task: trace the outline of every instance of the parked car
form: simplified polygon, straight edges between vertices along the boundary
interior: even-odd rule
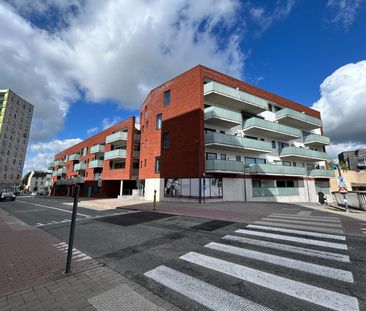
[[[4,190],[1,192],[0,193],[0,201],[6,200],[15,201],[16,197],[16,196],[12,191]]]

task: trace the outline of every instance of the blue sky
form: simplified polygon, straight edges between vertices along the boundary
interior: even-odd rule
[[[134,1],[70,0],[42,1],[8,0],[0,4],[0,34],[4,39],[0,44],[0,55],[7,65],[0,69],[0,86],[11,88],[36,106],[25,170],[44,168],[53,154],[133,114],[138,116],[138,108],[150,89],[199,63],[237,77],[247,82],[321,111],[326,132],[334,143],[328,148],[333,157],[339,150],[366,146],[366,128],[362,117],[366,111],[366,0],[333,0],[319,1],[303,0],[249,1],[221,0]]]

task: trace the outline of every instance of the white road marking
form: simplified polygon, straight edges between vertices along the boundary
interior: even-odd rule
[[[286,216],[290,217],[290,216],[298,218],[301,217],[301,218],[314,219],[320,219],[331,220],[335,220],[339,221],[339,217],[335,216],[297,216],[296,214],[292,214],[276,213],[272,213],[271,216]]]
[[[323,228],[319,226],[315,227],[316,226],[304,225],[298,225],[285,223],[281,223],[265,221],[256,221],[255,223],[259,225],[263,225],[280,227],[287,228],[297,229],[304,230],[312,230],[318,232],[330,233],[337,234],[344,234],[343,230],[342,229],[328,228]]]
[[[339,249],[347,250],[347,246],[348,245],[344,244],[322,241],[312,239],[302,238],[296,237],[269,233],[256,231],[240,229],[235,231],[236,232],[242,234],[252,235],[257,236],[283,240],[288,241],[296,242],[298,243],[314,245],[332,248]]]
[[[289,245],[265,241],[252,239],[238,236],[226,235],[222,239],[253,245],[275,249],[304,255],[333,260],[343,262],[350,262],[349,256],[347,255],[329,252],[312,249]]]
[[[273,214],[271,214],[266,217],[276,218],[287,219],[303,220],[306,221],[314,221],[325,222],[336,223],[340,223],[340,220],[338,219],[328,219],[313,217],[309,218],[311,217],[293,216],[288,215],[284,216],[281,216]]]
[[[205,247],[239,256],[243,257],[257,260],[301,271],[306,272],[312,274],[334,279],[350,283],[353,283],[353,276],[351,272],[344,270],[311,263],[275,255],[265,253],[223,244],[214,242],[205,245]]]
[[[310,222],[308,222],[301,220],[284,219],[272,218],[266,217],[268,218],[262,218],[261,221],[266,221],[284,223],[296,224],[305,225],[312,225],[312,226],[316,225],[324,227],[329,227],[338,228],[342,229],[342,225],[337,223],[319,223],[319,222],[314,220]]]
[[[42,207],[55,210],[61,211],[67,213],[72,213],[72,211],[66,210],[59,208],[47,206],[35,203],[31,203],[26,201],[17,200],[17,202],[28,204],[29,204]],[[86,217],[88,218],[92,216],[90,216],[85,214],[77,213],[78,216]]]
[[[321,233],[309,231],[296,230],[283,228],[273,227],[269,226],[253,225],[248,225],[247,228],[252,228],[265,230],[270,231],[282,232],[287,233],[291,233],[295,234],[312,236],[316,237],[332,239],[341,240],[345,241],[346,237],[342,235],[336,235]]]
[[[310,216],[312,212],[313,211],[301,211],[297,213],[297,215],[302,216]]]
[[[269,311],[270,309],[257,304],[251,301],[231,293],[200,280],[165,266],[160,266],[150,271],[144,273],[145,276],[163,285],[208,308],[209,309],[217,311],[234,311],[238,310],[259,311]]]
[[[354,297],[346,295],[286,278],[278,276],[265,272],[240,265],[219,259],[193,252],[190,252],[180,257],[180,259],[196,264],[200,266],[232,276],[278,292],[322,306],[334,310],[345,311],[359,311],[358,300]]]

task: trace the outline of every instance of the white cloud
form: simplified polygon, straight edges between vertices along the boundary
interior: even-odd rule
[[[259,26],[259,30],[255,32],[257,36],[261,36],[265,31],[269,29],[271,25],[275,22],[283,20],[290,14],[294,6],[295,2],[294,0],[289,0],[285,1],[278,1],[275,8],[271,11],[263,7],[257,6],[250,4],[249,7],[250,7],[249,11],[250,15],[254,22]]]
[[[351,27],[362,4],[365,0],[328,0],[326,6],[328,8],[330,17],[329,16],[328,22],[335,24],[340,24],[347,30]]]
[[[24,174],[31,170],[47,170],[49,163],[54,160],[54,155],[82,141],[82,140],[78,138],[68,139],[63,140],[55,139],[47,142],[43,142],[31,144],[28,148],[28,151],[23,170]]]
[[[81,1],[73,0],[41,1],[9,0],[11,4],[0,2],[0,57],[2,61],[0,68],[0,83],[2,87],[9,87],[36,106],[31,134],[32,141],[46,141],[63,129],[63,122],[71,103],[80,98],[80,89],[91,100],[96,102],[108,99],[117,100],[122,107],[129,109],[135,109],[139,107],[150,89],[196,64],[200,63],[239,77],[242,75],[244,55],[239,46],[239,42],[242,29],[236,29],[232,23],[238,19],[239,0],[222,0],[132,1],[112,0],[107,2],[100,0]],[[231,35],[221,35],[213,29],[230,30]],[[41,20],[38,24],[34,21]]]
[[[321,98],[313,104],[312,108],[320,111],[322,117],[325,134],[330,137],[333,145],[327,148],[333,156],[342,151],[349,150],[354,150],[359,148],[366,147],[366,124],[365,120],[366,112],[366,60],[357,63],[353,63],[342,66],[324,80],[320,87]]]
[[[98,131],[99,128],[97,127],[93,127],[87,130],[87,135],[90,136]]]
[[[102,121],[102,130],[104,130],[111,127],[112,126],[122,121],[122,118],[117,116],[115,116],[111,118],[104,118]]]

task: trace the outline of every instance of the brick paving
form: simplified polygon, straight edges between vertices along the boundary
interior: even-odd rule
[[[26,225],[4,211],[0,209],[0,295],[27,287],[34,286],[61,276],[65,268],[66,256],[65,249],[60,246],[60,241],[51,235],[42,230]],[[73,271],[79,271],[96,265],[98,263],[91,258],[86,260],[80,261],[74,260],[73,265]]]
[[[5,311],[39,311],[43,310],[76,311],[82,310],[83,311],[96,310],[100,311],[115,310],[123,310],[138,311],[147,310],[176,311],[180,310],[179,308],[156,295],[111,269],[103,266],[97,266],[95,267],[69,275],[65,275],[55,280],[23,290],[18,291],[11,294],[0,296],[0,310]],[[116,297],[124,304],[118,309],[115,301],[107,300],[101,300],[100,297],[109,297],[108,294],[116,290],[119,295]],[[118,290],[123,286],[124,291]],[[148,305],[149,309],[143,308]]]

